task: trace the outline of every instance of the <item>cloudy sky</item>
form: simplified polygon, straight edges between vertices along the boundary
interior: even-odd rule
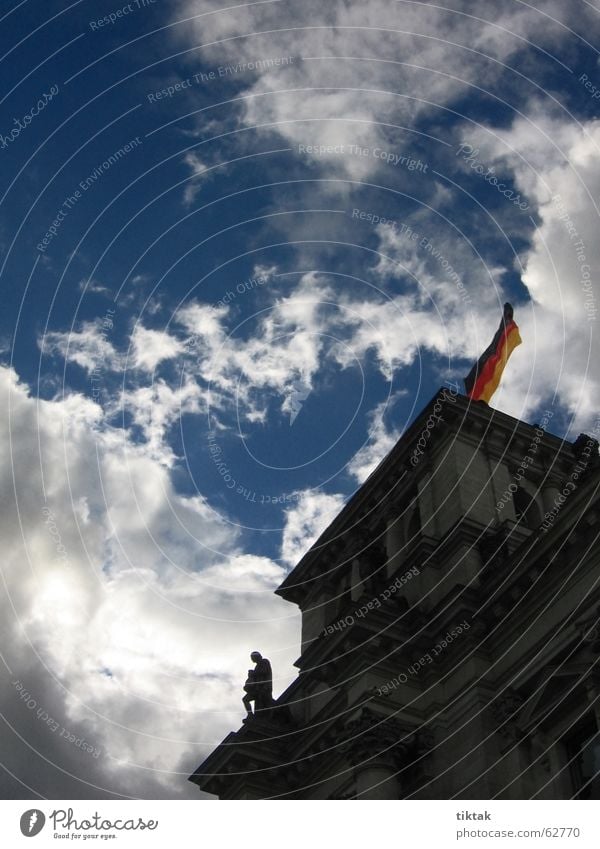
[[[552,407],[554,432],[572,438],[596,422],[600,376],[596,317],[600,252],[597,199],[600,195],[600,8],[587,0],[372,1],[270,0],[230,6],[218,0],[102,2],[12,1],[2,6],[3,53],[0,122],[1,426],[2,532],[1,636],[2,797],[198,798],[186,776],[242,717],[241,687],[253,648],[272,659],[276,695],[292,680],[300,645],[297,610],[272,591],[445,380],[461,380],[498,327],[503,301],[511,300],[524,343],[514,353],[493,406],[531,422]]]

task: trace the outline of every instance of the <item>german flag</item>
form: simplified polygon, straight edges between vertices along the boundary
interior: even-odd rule
[[[522,342],[518,327],[513,319],[513,306],[509,303],[505,303],[502,320],[498,329],[490,345],[475,364],[464,382],[467,396],[474,401],[482,401],[487,404],[498,387],[505,366],[512,351]]]

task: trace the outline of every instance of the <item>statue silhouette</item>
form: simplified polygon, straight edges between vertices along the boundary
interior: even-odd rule
[[[243,703],[246,709],[248,716],[252,716],[251,702],[254,702],[254,713],[269,709],[274,703],[272,696],[272,669],[269,660],[265,658],[258,652],[254,651],[250,656],[255,665],[254,669],[248,670],[248,676],[244,685],[245,694],[243,698]]]

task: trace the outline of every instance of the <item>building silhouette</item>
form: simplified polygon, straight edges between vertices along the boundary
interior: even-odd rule
[[[203,791],[225,798],[372,799],[422,798],[532,799],[600,798],[600,555],[599,442],[583,434],[571,444],[548,433],[552,411],[533,426],[446,389],[440,390],[373,473],[275,592],[302,610],[302,644],[297,678],[269,709],[258,712],[219,745],[189,779]]]

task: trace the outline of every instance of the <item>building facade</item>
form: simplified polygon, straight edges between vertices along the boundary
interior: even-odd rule
[[[530,799],[600,798],[600,493],[600,464],[597,439],[583,434],[571,444],[550,434],[551,410],[533,426],[444,388],[439,392],[275,592],[302,609],[302,643],[297,678],[268,711],[261,711],[224,739],[190,778],[201,790],[223,798],[374,799]]]

